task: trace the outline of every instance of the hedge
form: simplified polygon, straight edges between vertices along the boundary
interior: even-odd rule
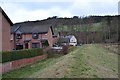
[[[36,56],[43,55],[43,49],[39,48],[35,48],[33,49],[28,49],[20,50],[12,51],[8,51],[2,52],[2,62],[1,60],[2,63],[12,61],[21,59],[26,58],[35,57]]]

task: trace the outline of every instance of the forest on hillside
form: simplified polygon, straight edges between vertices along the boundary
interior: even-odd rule
[[[119,33],[120,35],[119,22],[120,16],[90,16],[82,18],[77,17],[79,16],[75,16],[72,18],[60,18],[54,17],[50,19],[59,19],[58,20],[58,21],[56,20],[56,23],[54,23],[54,27],[55,25],[54,30],[56,32],[61,32],[61,36],[62,34],[65,35],[75,35],[78,39],[79,42],[83,41],[81,42],[85,43],[92,43],[94,39],[94,42],[106,42],[110,43],[114,42],[112,43],[118,42],[118,39],[120,39]],[[84,40],[81,40],[82,39]]]

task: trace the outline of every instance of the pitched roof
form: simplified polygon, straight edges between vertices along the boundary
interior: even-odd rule
[[[6,19],[10,24],[12,27],[13,23],[12,22],[7,15],[0,6],[0,11]]]
[[[72,35],[68,35],[70,36],[66,36],[63,38],[69,38],[70,39],[74,36]]]
[[[68,38],[59,38],[58,42],[63,43],[69,43],[70,41],[70,39]]]
[[[58,42],[65,43],[69,43],[70,41],[70,39],[75,35],[68,35],[70,36],[61,37]]]
[[[15,30],[18,30],[23,33],[47,33],[49,29],[49,27],[54,35],[52,28],[52,26],[48,25],[42,25],[35,23],[27,22],[29,23],[24,23],[14,24],[11,28],[11,32],[13,33],[17,31]]]
[[[54,32],[54,33],[53,37],[57,37],[59,34],[60,36],[59,32]]]

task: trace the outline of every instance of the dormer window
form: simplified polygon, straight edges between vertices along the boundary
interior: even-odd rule
[[[18,39],[22,39],[22,34],[16,34],[16,38]]]
[[[32,35],[33,39],[38,39],[38,34],[37,33],[33,33]]]

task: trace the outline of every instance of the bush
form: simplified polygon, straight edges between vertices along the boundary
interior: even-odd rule
[[[55,53],[55,52],[51,49],[47,51],[48,57],[49,58],[53,58]]]
[[[49,49],[49,51],[48,49],[46,53],[49,55],[46,57],[51,58],[57,58],[64,55],[62,52],[62,51],[55,50],[53,49]]]
[[[1,60],[2,63],[12,61],[21,59],[26,58],[35,57],[36,56],[43,55],[43,49],[37,48],[35,49],[27,49],[15,51],[8,51],[2,52],[2,62]]]
[[[64,54],[68,54],[68,47],[70,46],[66,45],[63,45],[62,53]]]

